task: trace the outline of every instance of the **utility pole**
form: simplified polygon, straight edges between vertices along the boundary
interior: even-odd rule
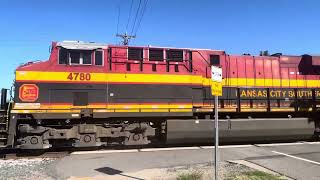
[[[124,34],[116,34],[116,36],[122,38],[122,44],[125,45],[129,45],[129,40],[134,38],[137,36],[133,35],[135,36],[129,35],[126,33]]]

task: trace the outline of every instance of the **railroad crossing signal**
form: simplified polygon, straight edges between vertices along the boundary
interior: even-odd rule
[[[214,129],[215,139],[215,154],[214,152],[215,162],[214,164],[215,168],[215,180],[218,180],[218,176],[219,154],[218,150],[219,142],[219,135],[218,116],[218,96],[222,96],[222,68],[220,67],[215,66],[211,66],[211,92],[214,97],[215,118],[214,125],[215,125]]]
[[[213,81],[211,83],[211,92],[213,96],[222,96],[222,83]]]
[[[211,92],[213,96],[222,96],[222,68],[220,67],[215,66],[211,66],[211,81],[212,79],[211,86]]]

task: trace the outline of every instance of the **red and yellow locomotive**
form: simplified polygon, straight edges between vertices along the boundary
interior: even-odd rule
[[[299,139],[308,138],[320,129],[317,121],[318,107],[317,103],[320,98],[320,85],[319,80],[320,66],[320,58],[308,55],[298,56],[283,56],[279,54],[269,56],[229,55],[222,51],[202,49],[155,47],[138,47],[109,45],[74,41],[53,42],[49,61],[27,63],[16,69],[14,100],[10,107],[3,107],[8,110],[8,117],[2,121],[5,126],[4,131],[7,135],[3,137],[6,146],[17,147],[24,149],[43,149],[58,145],[81,147],[118,144],[131,145],[147,144],[153,141],[180,142],[211,142],[213,123],[211,119],[214,107],[211,92],[211,66],[221,66],[223,70],[223,95],[220,99],[219,106],[221,125],[222,140],[231,141],[246,140],[250,137],[258,140],[273,139]]]

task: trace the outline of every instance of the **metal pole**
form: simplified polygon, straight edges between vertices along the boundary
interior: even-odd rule
[[[215,96],[215,107],[214,105],[215,109],[215,180],[218,180],[218,154],[219,136],[218,119],[218,96]]]

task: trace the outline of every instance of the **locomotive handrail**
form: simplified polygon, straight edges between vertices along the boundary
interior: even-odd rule
[[[113,61],[110,63],[119,64],[128,64],[126,63],[135,64],[141,64],[142,61],[142,64],[154,64],[154,62],[151,63],[150,61],[144,62],[146,61],[136,60],[130,60],[126,61]],[[184,63],[179,63],[178,65],[180,65],[186,68],[187,70],[187,71],[191,72],[193,71],[197,71],[198,70],[192,67],[192,70],[192,71],[191,71],[190,71],[189,67],[185,64],[184,64],[186,62],[190,62],[190,60],[183,60],[183,61]],[[165,62],[169,62],[171,61],[159,61],[162,63],[159,65],[167,65],[167,63]],[[136,62],[130,62],[132,61],[138,61]],[[143,59],[147,59],[149,58],[145,58]]]
[[[205,56],[204,58],[203,56],[200,52],[196,50],[195,52],[197,52],[203,59],[207,64],[209,67],[210,65],[210,63],[206,60]]]

